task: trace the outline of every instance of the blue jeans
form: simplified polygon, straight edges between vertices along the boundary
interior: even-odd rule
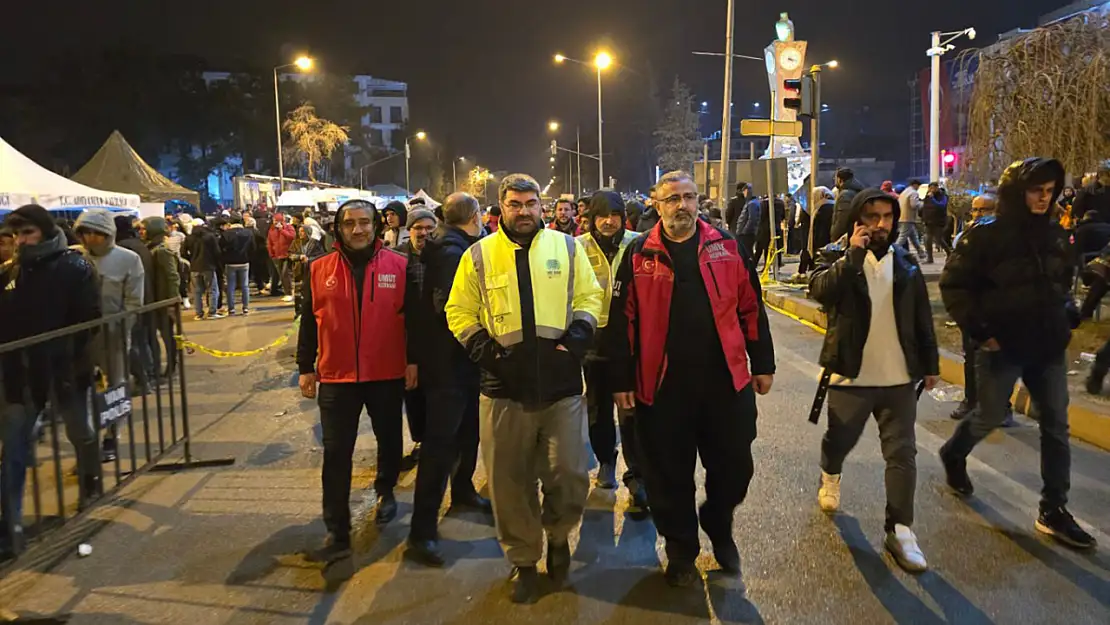
[[[227,297],[228,311],[233,313],[235,306],[235,299],[236,291],[239,290],[242,297],[242,306],[244,312],[249,309],[249,265],[245,264],[243,265],[227,265],[225,269],[226,273],[228,290]]]
[[[903,222],[898,224],[898,237],[895,244],[900,246],[911,252],[907,244],[912,244],[916,256],[920,258],[922,255],[922,251],[921,237],[916,223],[910,222]]]
[[[205,272],[193,272],[194,298],[194,307],[198,315],[205,314],[204,295],[208,295],[208,300],[207,315],[214,315],[217,309],[218,289],[216,273],[213,269]]]
[[[1000,352],[988,352],[980,349],[975,355],[977,376],[979,410],[973,412],[961,421],[953,435],[940,451],[944,457],[956,459],[966,458],[977,444],[1005,420],[1009,400],[1018,377],[1022,379],[1039,414],[1041,465],[1043,484],[1040,508],[1045,511],[1066,505],[1070,484],[1070,446],[1068,420],[1068,404],[1067,369],[1064,353],[1050,362],[1028,365],[1013,364]]]
[[[12,549],[18,533],[22,531],[23,498],[27,470],[30,465],[35,416],[18,404],[3,406],[0,416],[0,499],[0,546]]]

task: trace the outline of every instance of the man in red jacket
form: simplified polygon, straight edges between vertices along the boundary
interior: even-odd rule
[[[615,401],[622,410],[635,409],[634,428],[644,462],[643,471],[656,527],[665,538],[668,561],[665,578],[673,586],[688,586],[700,579],[694,563],[700,551],[698,523],[710,538],[716,559],[724,571],[738,576],[741,563],[731,530],[734,508],[744,500],[754,470],[751,445],[756,435],[756,395],[769,393],[775,370],[773,346],[754,265],[747,250],[726,232],[698,218],[698,191],[690,174],[679,171],[666,174],[657,183],[655,196],[662,220],[629,246],[617,270],[609,319],[602,341],[603,354],[609,357]],[[696,491],[694,471],[698,454],[706,471],[706,499],[697,514],[693,508]]]
[[[294,227],[285,221],[285,214],[276,211],[273,216],[273,222],[267,234],[267,250],[272,262],[271,278],[272,276],[271,295],[282,296],[287,291],[291,292],[291,273],[288,266],[288,255],[289,249],[296,235]],[[292,294],[283,296],[284,301],[292,301]]]
[[[316,557],[329,562],[350,555],[351,515],[349,505],[353,455],[362,409],[367,408],[377,442],[377,474],[374,485],[378,497],[375,521],[381,525],[394,519],[398,511],[393,492],[399,475],[402,455],[402,403],[404,390],[416,387],[418,371],[406,351],[406,309],[412,310],[420,294],[407,278],[407,260],[404,255],[384,247],[375,234],[376,210],[369,202],[354,199],[340,206],[333,226],[337,250],[311,262],[303,296],[302,320],[297,349],[301,394],[307,398],[318,398],[323,436],[323,517],[329,535]]]

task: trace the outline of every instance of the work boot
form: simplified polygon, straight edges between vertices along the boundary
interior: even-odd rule
[[[1091,368],[1089,376],[1086,381],[1086,391],[1092,395],[1101,395],[1104,381],[1108,371],[1108,367],[1100,366],[1096,364]]]
[[[436,540],[413,540],[411,537],[408,541],[405,556],[418,562],[426,566],[437,568],[441,567],[446,563]]]
[[[345,537],[341,538],[332,533],[328,533],[320,547],[312,551],[305,554],[306,561],[330,564],[338,560],[351,556],[352,552],[349,537]]]
[[[512,588],[511,597],[512,603],[523,604],[534,604],[539,598],[539,578],[535,567],[526,567],[518,566],[514,568],[510,577],[510,581]]]
[[[547,574],[557,588],[561,588],[565,582],[568,575],[571,558],[569,543],[565,542],[561,543],[548,542],[547,561]]]
[[[397,502],[392,491],[387,491],[379,494],[377,501],[377,510],[375,516],[375,520],[376,524],[381,525],[387,524],[396,518],[398,510]]]

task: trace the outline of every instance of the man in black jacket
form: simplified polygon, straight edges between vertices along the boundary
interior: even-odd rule
[[[408,261],[407,269],[408,279],[415,287],[418,294],[422,294],[424,289],[425,264],[422,260],[422,255],[429,236],[436,227],[436,218],[432,210],[418,206],[407,213],[405,225],[409,238],[396,249],[407,257]],[[415,467],[420,457],[427,419],[427,402],[425,388],[421,385],[405,392],[405,413],[414,447],[405,460],[405,471]],[[418,352],[416,357],[420,358],[422,354]]]
[[[924,200],[922,211],[922,218],[925,228],[925,235],[926,263],[931,265],[934,261],[934,245],[938,246],[945,252],[946,256],[951,254],[951,246],[945,231],[948,218],[948,209],[949,199],[945,190],[935,182],[931,182],[928,187],[928,192]]]
[[[154,355],[157,349],[157,336],[152,316],[148,314],[139,317],[132,327],[129,358],[131,365],[131,372],[139,382],[139,387],[145,392],[149,387],[150,382],[157,374],[155,368]],[[113,218],[116,226],[116,244],[120,247],[135,252],[140,258],[144,271],[144,305],[155,301],[155,272],[153,256],[150,250],[139,238],[133,217],[126,215],[118,215]]]
[[[217,311],[219,291],[216,272],[220,262],[220,252],[219,241],[215,233],[199,218],[193,222],[193,232],[187,237],[184,246],[185,257],[189,260],[194,288],[194,302],[197,320],[223,318]],[[208,296],[207,315],[205,311],[205,295]]]
[[[836,241],[846,234],[851,234],[853,222],[850,216],[852,202],[857,193],[863,190],[863,185],[855,178],[853,170],[845,167],[837,170],[835,178],[838,192],[833,212],[832,227],[829,240]]]
[[[464,507],[492,511],[490,502],[476,493],[472,479],[477,461],[479,434],[478,403],[480,370],[449,330],[444,310],[460,259],[477,239],[482,227],[478,201],[467,193],[456,193],[448,197],[443,205],[444,222],[428,240],[421,254],[424,267],[423,290],[418,315],[420,331],[409,339],[417,342],[414,350],[420,357],[420,385],[426,397],[427,409],[423,447],[415,487],[413,513],[407,551],[409,556],[429,566],[442,566],[445,562],[438,546],[436,529],[438,514],[449,477],[452,485],[451,502],[453,508]]]
[[[225,269],[227,288],[226,304],[229,315],[235,315],[235,296],[237,291],[241,293],[242,314],[249,314],[249,282],[248,277],[251,260],[255,250],[255,232],[243,226],[242,217],[233,217],[222,226],[220,237],[221,260]]]
[[[83,508],[99,491],[99,457],[96,437],[88,417],[85,398],[91,383],[92,369],[88,351],[90,334],[77,333],[0,356],[6,414],[0,421],[1,452],[0,459],[0,562],[21,552],[24,543],[21,525],[24,481],[32,461],[32,432],[37,417],[51,397],[55,414],[62,416],[67,437],[75,449],[79,479],[79,506]],[[11,213],[3,224],[14,233],[18,251],[16,257],[0,265],[0,344],[11,342],[101,318],[101,300],[96,271],[80,252],[68,248],[65,236],[45,209],[36,205],[26,205]]]
[[[886,547],[903,568],[914,573],[928,568],[912,529],[916,483],[916,396],[913,382],[924,379],[925,388],[933,389],[939,377],[939,359],[926,283],[919,266],[904,248],[892,244],[891,233],[900,215],[897,200],[880,189],[865,189],[856,194],[848,214],[853,226],[852,234],[827,247],[810,281],[810,295],[823,306],[828,315],[828,328],[819,362],[826,369],[821,384],[831,384],[828,396],[828,428],[822,441],[819,504],[822,510],[831,514],[839,509],[842,468],[845,458],[858,441],[870,416],[876,417],[886,466]]]
[[[737,233],[737,223],[741,213],[745,207],[751,196],[752,188],[750,184],[746,182],[738,182],[736,186],[736,195],[728,201],[724,215],[725,223],[728,231],[735,236]]]
[[[959,495],[968,496],[974,491],[966,469],[966,458],[977,444],[1004,421],[1008,399],[1019,376],[1039,409],[1043,487],[1036,530],[1075,548],[1092,548],[1096,540],[1079,526],[1065,507],[1070,486],[1070,445],[1068,427],[1068,395],[1066,349],[1073,329],[1079,323],[1079,312],[1071,295],[1072,267],[1066,233],[1049,215],[1066,178],[1063,166],[1054,159],[1030,158],[1010,164],[999,181],[997,220],[972,227],[961,238],[946,265],[940,281],[941,293],[950,316],[979,348],[977,352],[979,409],[965,417],[940,453],[950,487]]]

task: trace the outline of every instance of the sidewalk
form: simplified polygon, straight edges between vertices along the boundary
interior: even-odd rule
[[[1110,451],[1110,412],[1104,400],[1088,397],[1082,387],[1082,363],[1075,363],[1075,375],[1069,375],[1070,402],[1068,407],[1071,436]],[[816,302],[805,298],[804,292],[800,288],[780,287],[765,287],[764,296],[768,304],[822,330],[827,327],[827,317]],[[950,383],[964,386],[963,368],[964,360],[963,356],[941,348],[940,353],[941,378]],[[1035,414],[1030,415],[1031,401],[1023,384],[1015,388],[1013,400],[1015,410],[1035,418]]]

